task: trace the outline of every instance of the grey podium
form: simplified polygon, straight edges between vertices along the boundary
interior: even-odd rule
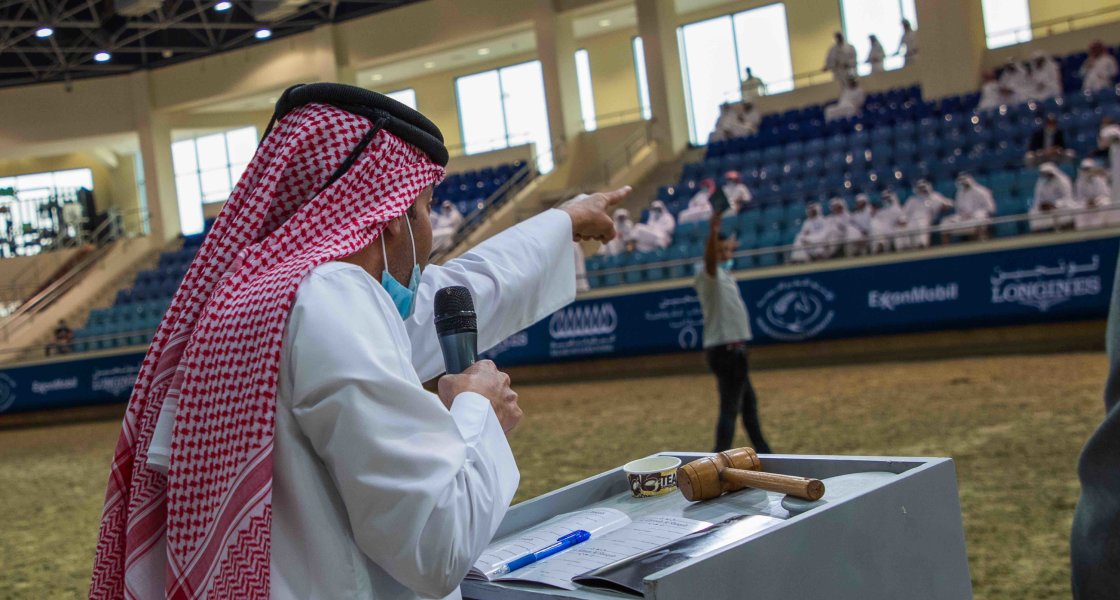
[[[730,513],[777,517],[783,521],[723,548],[650,575],[643,580],[644,598],[701,600],[732,599],[816,599],[845,600],[900,599],[961,600],[972,597],[954,465],[950,458],[934,458],[762,455],[765,471],[823,479],[827,490],[822,500],[811,503],[760,490],[740,490],[703,503],[689,503],[677,492],[652,498],[632,498],[620,467],[513,506],[504,520],[495,538],[517,533],[559,514],[595,507],[614,507],[634,517],[658,513],[712,521]],[[517,583],[492,583],[467,580],[460,587],[465,598],[489,600],[635,598],[625,593],[582,586],[574,591]],[[688,462],[709,454],[662,452]]]

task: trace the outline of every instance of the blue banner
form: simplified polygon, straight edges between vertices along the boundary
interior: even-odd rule
[[[742,280],[739,287],[750,312],[755,344],[792,343],[801,341],[987,326],[1080,320],[1106,317],[1120,242],[1116,237],[1078,242],[832,269]],[[685,287],[580,300],[503,342],[484,354],[502,366],[553,363],[559,361],[691,351],[702,348],[703,318],[694,288]],[[0,413],[124,401],[130,396],[143,353],[113,355],[0,370]]]
[[[748,306],[755,344],[764,344],[973,327],[1103,318],[1107,315],[1120,238],[1108,238],[1070,243],[940,257],[743,280],[739,288]],[[678,288],[578,301],[484,353],[503,367],[587,358],[624,356],[697,350],[701,349],[703,319],[694,288]]]

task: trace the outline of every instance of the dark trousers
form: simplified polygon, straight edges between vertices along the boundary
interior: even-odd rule
[[[706,357],[708,365],[717,378],[720,401],[719,415],[716,428],[715,452],[731,449],[733,441],[736,417],[741,413],[745,429],[755,450],[760,453],[769,454],[771,450],[764,438],[759,424],[757,396],[749,378],[749,357],[746,345],[739,343],[713,347],[706,350]]]

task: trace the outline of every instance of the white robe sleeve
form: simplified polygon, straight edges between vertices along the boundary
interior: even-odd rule
[[[422,381],[430,380],[446,370],[434,326],[434,293],[443,287],[461,284],[471,290],[478,318],[478,350],[482,352],[573,301],[576,293],[575,267],[572,258],[572,222],[567,213],[556,209],[547,211],[498,234],[459,257],[441,266],[432,265],[424,270],[415,300],[414,314],[404,322],[412,345],[412,365]]]
[[[484,551],[504,517],[520,478],[507,440],[487,398],[471,392],[458,395],[449,412],[437,397],[423,389],[408,359],[408,338],[388,296],[378,298],[377,282],[361,271],[333,272],[328,280],[314,274],[302,286],[291,315],[285,340],[293,375],[292,414],[329,473],[343,502],[356,544],[366,556],[399,582],[425,597],[443,597],[454,591],[475,560]]]

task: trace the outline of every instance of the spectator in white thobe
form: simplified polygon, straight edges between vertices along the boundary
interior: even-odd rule
[[[830,212],[826,218],[832,227],[832,234],[837,246],[837,250],[842,249],[844,256],[856,256],[867,243],[860,229],[854,225],[846,203],[842,198],[835,197],[830,200]],[[834,250],[833,255],[837,254]]]
[[[752,135],[757,132],[762,118],[761,114],[752,102],[745,101],[740,103],[727,103],[720,106],[720,113],[717,122],[709,138],[709,142],[723,141]]]
[[[730,206],[723,216],[728,216],[736,214],[746,209],[753,197],[748,187],[742,182],[741,175],[738,171],[730,170],[725,173],[725,182],[722,188],[727,198]]]
[[[927,248],[930,244],[930,235],[929,228],[934,225],[942,212],[952,207],[951,201],[933,189],[932,185],[926,180],[922,179],[916,182],[913,193],[906,202],[903,208],[907,224],[907,230],[911,234],[909,238],[910,246],[916,248]]]
[[[854,207],[850,214],[850,218],[849,223],[858,230],[862,241],[856,245],[854,254],[849,255],[863,255],[869,253],[870,249],[868,239],[872,234],[874,210],[868,195],[864,193],[860,193],[855,196],[854,203]]]
[[[1032,205],[1029,210],[1031,231],[1039,231],[1064,228],[1073,224],[1073,216],[1067,213],[1077,208],[1070,178],[1053,163],[1047,162],[1039,166],[1039,177],[1036,183]]]
[[[620,254],[624,251],[626,242],[630,238],[634,225],[627,209],[619,208],[614,211],[613,216],[616,234],[612,240],[602,246],[598,254],[608,256]]]
[[[1117,60],[1111,55],[1100,41],[1094,41],[1089,48],[1088,57],[1082,66],[1080,73],[1083,79],[1083,91],[1094,92],[1110,88],[1114,85],[1118,70]]]
[[[835,80],[843,87],[846,81],[853,76],[857,63],[856,49],[852,45],[846,42],[843,33],[835,32],[834,37],[836,43],[829,48],[822,71],[832,73]]]
[[[842,91],[837,102],[825,107],[824,114],[826,122],[830,121],[858,116],[862,111],[863,106],[866,100],[866,95],[859,83],[858,79],[852,78],[848,80],[846,87]]]
[[[1061,72],[1060,67],[1054,59],[1042,51],[1037,51],[1032,54],[1030,66],[1030,73],[1028,77],[1029,88],[1028,93],[1029,99],[1044,100],[1061,95],[1063,92]]]
[[[1111,205],[1111,189],[1106,171],[1092,159],[1086,159],[1081,162],[1075,186],[1075,201],[1079,209],[1102,209]],[[1088,212],[1077,214],[1074,219],[1075,228],[1079,230],[1098,228],[1115,224],[1117,219],[1113,210],[1098,212]]]
[[[648,218],[646,223],[636,225],[632,231],[631,236],[636,242],[637,250],[641,252],[647,252],[668,247],[671,243],[676,224],[674,219],[663,202],[655,199],[651,204]]]
[[[891,190],[884,190],[880,196],[880,204],[872,217],[872,240],[870,246],[872,254],[877,254],[894,250],[904,250],[909,248],[908,238],[903,234],[907,225],[904,212],[900,205],[900,201],[896,193]]]
[[[816,201],[806,206],[806,217],[794,242],[790,257],[790,262],[801,263],[829,258],[836,250],[832,226],[821,214],[821,205]]]
[[[899,47],[895,54],[904,54],[905,60],[905,66],[909,66],[916,60],[918,52],[918,46],[917,31],[913,29],[911,24],[908,19],[903,19],[901,23],[903,30]]]
[[[886,56],[885,50],[875,34],[870,34],[869,39],[870,47],[866,63],[870,65],[871,73],[876,73],[883,72],[884,68],[883,64]]]
[[[999,77],[999,81],[1002,87],[1010,88],[1020,97],[1025,99],[1029,97],[1030,88],[1029,77],[1024,67],[1012,57],[1005,65],[1000,72]]]
[[[1120,125],[1107,118],[1102,120],[1102,126],[1098,135],[1098,147],[1107,152],[1109,168],[1109,177],[1113,183],[1111,200],[1113,204],[1120,205]]]
[[[433,241],[433,251],[440,251],[448,249],[453,241],[454,237],[462,223],[464,217],[451,201],[445,200],[441,203],[439,212],[431,216]]]
[[[980,97],[977,110],[983,111],[1005,106],[1015,105],[1025,100],[1015,89],[1002,83],[993,71],[986,71],[983,76],[984,81],[980,89]]]
[[[754,75],[750,67],[745,68],[745,76],[741,83],[741,98],[743,102],[752,101],[766,94],[766,85],[760,78]]]
[[[977,183],[971,175],[962,173],[956,180],[957,191],[954,203],[954,212],[941,221],[941,226],[951,229],[942,232],[942,242],[947,245],[953,236],[974,237],[979,240],[986,239],[991,218],[996,211],[993,195],[988,188]]]
[[[698,190],[689,201],[689,206],[678,214],[678,223],[681,224],[706,221],[709,220],[712,214],[712,206],[710,200],[712,194],[714,193],[715,185],[714,181],[710,179],[706,179],[701,182]]]

